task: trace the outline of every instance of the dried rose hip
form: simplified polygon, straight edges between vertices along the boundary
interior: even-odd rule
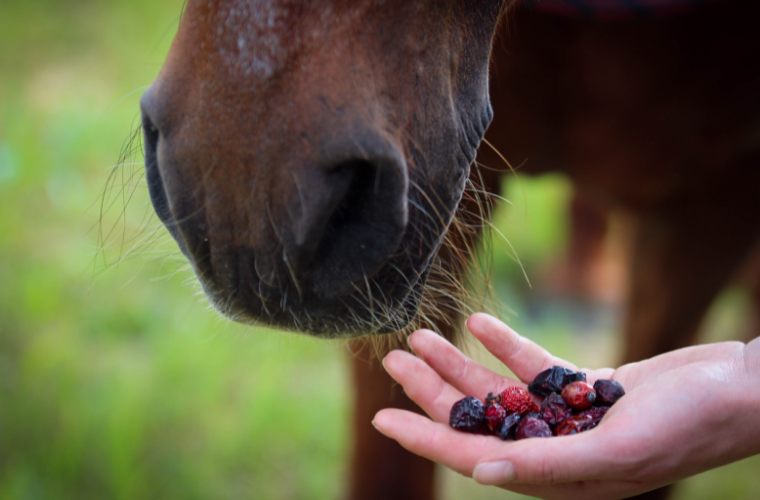
[[[566,386],[562,391],[561,396],[572,409],[581,410],[586,409],[592,405],[596,398],[596,393],[593,388],[585,382],[577,381]]]
[[[498,435],[501,440],[514,439],[516,430],[521,418],[519,414],[515,412],[508,414],[499,430]]]
[[[486,399],[486,403],[484,408],[485,422],[489,430],[493,433],[498,433],[500,430],[508,412],[503,406],[498,403],[499,397],[494,397],[490,392]]]
[[[528,438],[545,437],[552,437],[552,432],[548,424],[539,418],[531,417],[526,417],[520,421],[515,432],[515,440],[519,440]]]
[[[611,407],[605,406],[592,406],[591,408],[582,411],[578,413],[578,416],[589,416],[593,421],[595,427],[598,424],[610,408]]]
[[[507,411],[516,412],[522,415],[531,412],[538,412],[538,407],[532,400],[528,392],[521,388],[514,386],[506,389],[500,394],[501,400],[501,404]]]
[[[567,419],[560,423],[555,429],[555,435],[560,436],[576,434],[590,429],[596,426],[596,424],[590,415],[578,415]]]
[[[562,421],[572,416],[572,410],[561,396],[556,393],[552,393],[542,402],[541,409],[541,414],[544,421],[548,423],[550,427],[554,427]]]
[[[528,389],[531,393],[545,397],[553,392],[560,393],[566,385],[578,381],[585,381],[587,376],[583,373],[573,371],[563,367],[555,366],[538,374],[533,381],[529,384]]]
[[[594,404],[597,406],[611,406],[625,394],[625,392],[621,384],[613,380],[600,379],[595,382],[593,387],[597,394],[596,400]]]
[[[465,397],[453,405],[450,414],[450,425],[455,429],[462,431],[473,433],[481,432],[484,422],[485,414],[484,407],[481,401],[473,397]]]

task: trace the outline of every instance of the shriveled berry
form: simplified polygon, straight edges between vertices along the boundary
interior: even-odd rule
[[[590,429],[596,426],[596,424],[590,415],[577,415],[563,421],[558,425],[556,427],[554,432],[556,436],[560,436],[576,434]]]
[[[501,404],[507,411],[516,412],[522,415],[531,412],[538,412],[538,407],[532,400],[528,392],[519,387],[514,386],[506,389],[500,394],[501,398]]]
[[[542,402],[541,409],[542,419],[547,422],[552,428],[562,421],[572,416],[572,410],[562,397],[562,396],[556,393],[552,393]]]
[[[552,437],[552,432],[548,424],[539,418],[532,417],[528,417],[522,419],[517,426],[515,433],[515,440],[519,440],[528,438],[545,437]]]
[[[497,402],[497,398],[490,393],[486,399],[486,403],[484,407],[485,411],[485,422],[489,430],[493,433],[498,434],[507,415],[507,410]]]
[[[598,395],[594,404],[597,406],[610,406],[626,394],[621,384],[614,380],[600,379],[595,382],[593,387]]]
[[[521,418],[519,414],[514,412],[507,415],[498,433],[499,438],[503,440],[514,439],[516,430]]]
[[[595,426],[598,424],[610,408],[611,407],[605,406],[592,406],[592,407],[582,411],[578,413],[578,416],[587,416],[591,418]]]
[[[577,372],[563,367],[555,366],[538,374],[533,381],[529,384],[528,389],[531,393],[545,397],[553,392],[560,393],[564,387],[571,383],[578,381],[586,381],[586,377],[585,373]]]
[[[596,393],[593,388],[585,382],[577,381],[566,386],[562,391],[561,396],[572,409],[581,410],[588,408],[592,405],[596,398]]]
[[[481,401],[473,397],[466,397],[461,400],[456,402],[452,407],[450,414],[450,426],[458,430],[472,433],[476,433],[480,432],[483,426],[485,417],[484,407]]]

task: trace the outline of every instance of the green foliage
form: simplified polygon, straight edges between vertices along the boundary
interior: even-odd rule
[[[341,346],[297,336],[229,325],[212,312],[193,286],[181,283],[188,271],[177,270],[176,249],[170,242],[143,250],[116,266],[104,267],[103,258],[112,264],[139,232],[148,204],[143,182],[117,175],[115,203],[102,222],[104,232],[115,226],[108,252],[97,254],[101,192],[137,113],[140,90],[156,76],[175,30],[182,2],[53,0],[46,2],[0,2],[0,286],[0,499],[284,498],[336,498],[343,489],[340,478],[345,467],[348,381]],[[133,187],[137,190],[128,205],[125,223],[118,218]],[[124,197],[118,193],[126,181]]]

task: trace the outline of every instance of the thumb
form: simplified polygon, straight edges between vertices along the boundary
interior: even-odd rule
[[[508,483],[547,484],[616,478],[621,476],[625,457],[621,450],[619,441],[610,439],[597,428],[595,432],[589,432],[570,436],[547,438],[535,438],[522,440],[496,450],[480,459],[473,472],[473,479],[480,484],[489,485],[500,485]]]

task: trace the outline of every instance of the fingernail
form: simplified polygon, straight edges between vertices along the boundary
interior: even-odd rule
[[[414,348],[412,345],[410,340],[411,336],[412,335],[408,335],[406,338],[406,341],[410,352],[415,353]]]
[[[374,428],[379,432],[384,435],[385,435],[385,432],[376,424],[374,420],[372,420],[371,423]]]
[[[383,358],[381,362],[382,365],[387,374],[395,381],[398,382],[391,372],[390,372],[386,366],[386,358]]]
[[[513,463],[509,461],[500,461],[496,462],[488,462],[480,464],[473,470],[473,478],[477,483],[485,485],[498,485],[513,481],[516,475]]]

